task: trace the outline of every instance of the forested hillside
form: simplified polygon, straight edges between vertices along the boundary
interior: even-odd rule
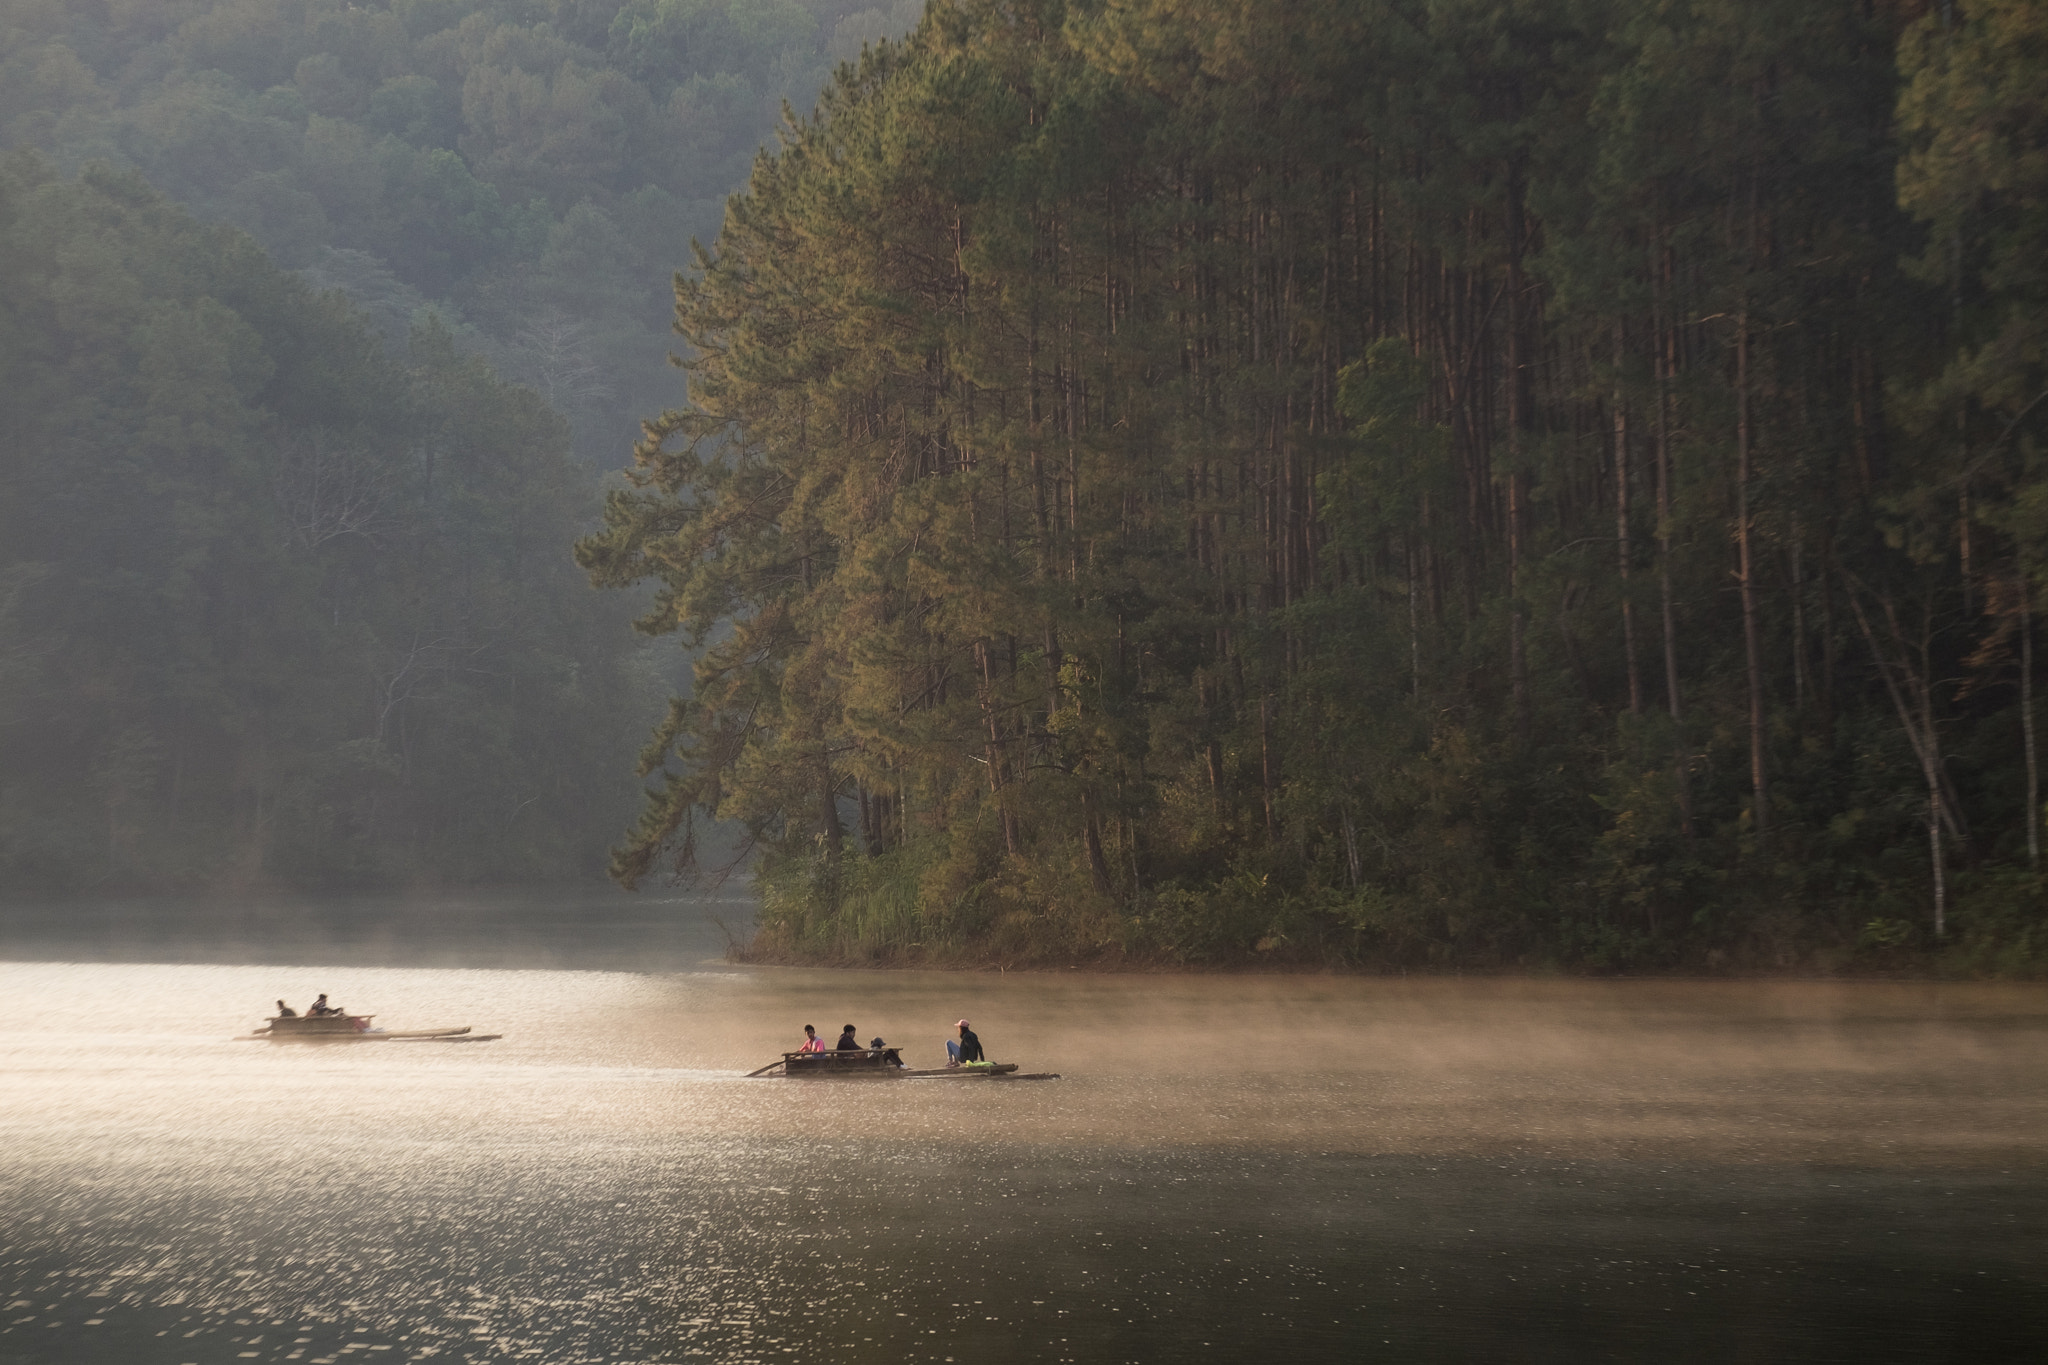
[[[915,0],[396,0],[0,0],[0,148],[22,152],[0,180],[0,890],[294,885],[321,888],[556,878],[592,873],[632,807],[631,753],[682,669],[623,628],[633,603],[592,593],[568,557],[648,410],[676,400],[667,283],[791,102],[808,109],[835,60],[915,22]]]
[[[837,61],[915,21],[917,0],[87,0],[0,0],[0,147],[35,147],[66,171],[97,160],[134,169],[207,220],[230,222],[251,232],[281,264],[348,293],[401,345],[418,310],[429,305],[506,376],[533,385],[571,422],[582,459],[611,469],[637,434],[637,414],[673,402],[667,283],[694,234],[715,234],[724,196],[743,183],[757,146],[773,135],[785,100],[807,110]]]
[[[566,550],[596,508],[597,489],[569,454],[567,427],[531,390],[504,384],[431,320],[412,332],[399,361],[341,295],[317,293],[236,229],[202,226],[134,175],[100,169],[73,180],[20,153],[0,166],[0,888],[8,892],[292,885],[325,888],[568,877],[590,870],[630,804],[631,727],[668,685],[625,634],[623,602],[601,611]]]
[[[614,868],[629,883],[693,863],[692,829],[708,813],[745,821],[765,853],[762,953],[835,957],[1279,959],[1599,968],[1892,966],[1931,950],[1959,968],[2025,970],[2046,960],[2032,599],[2048,563],[2043,263],[2048,261],[2048,25],[2027,0],[1845,5],[1809,0],[1423,2],[1419,0],[938,0],[912,36],[849,69],[730,207],[716,246],[676,288],[694,401],[656,422],[581,558],[600,582],[659,586],[643,625],[709,648],[644,760],[660,787]]]

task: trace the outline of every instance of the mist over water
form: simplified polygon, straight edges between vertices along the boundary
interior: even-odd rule
[[[607,896],[437,902],[19,907],[0,913],[0,1362],[897,1360],[1046,1361],[1482,1359],[2031,1360],[2048,1340],[2048,996],[2032,986],[863,973],[729,967],[717,959],[747,907]],[[828,1036],[848,1021],[933,1066],[963,1014],[998,1058],[1064,1074],[1049,1083],[742,1081],[815,1024]],[[300,1008],[319,991],[393,1029],[469,1023],[501,1042],[287,1047],[238,1041],[281,995]]]

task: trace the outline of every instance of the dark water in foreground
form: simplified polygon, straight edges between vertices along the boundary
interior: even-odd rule
[[[2040,1361],[2048,1355],[2048,998],[2039,987],[1130,977],[746,970],[714,962],[745,909],[602,897],[479,904],[0,911],[0,1362],[799,1361]],[[1065,1073],[1058,1083],[741,1081],[810,1023],[883,1034],[927,1065],[963,1013],[1002,1058]],[[507,1036],[488,1044],[290,1047],[234,1042],[280,993],[300,1005],[320,990],[394,1028],[466,1022]]]

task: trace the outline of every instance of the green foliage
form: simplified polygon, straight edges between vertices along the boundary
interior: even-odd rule
[[[620,722],[657,683],[580,584],[563,550],[589,511],[588,481],[569,460],[564,427],[530,390],[506,385],[430,318],[395,359],[347,302],[279,269],[241,232],[201,226],[134,175],[95,167],[73,181],[19,155],[0,169],[0,818],[0,875],[11,888],[319,886],[555,879],[583,875],[632,796],[616,769],[632,745]]]
[[[241,226],[291,269],[313,268],[354,296],[359,277],[388,276],[471,328],[462,337],[506,375],[548,389],[565,364],[606,374],[604,384],[552,385],[551,403],[570,419],[581,459],[608,469],[631,444],[634,414],[670,401],[664,285],[696,235],[713,234],[724,195],[744,181],[756,149],[774,136],[785,102],[807,108],[852,35],[881,39],[902,33],[917,17],[899,4],[880,11],[849,0],[406,0],[386,6],[334,0],[200,0],[185,4],[68,5],[0,0],[0,148],[33,148],[68,170],[96,160],[132,167],[204,218]],[[594,227],[614,248],[567,259],[553,248],[562,231],[588,236]],[[336,251],[359,257],[364,269],[337,275],[323,266]]]
[[[2038,400],[2048,362],[2048,325],[2042,317],[2048,298],[2048,148],[2048,17],[2026,0],[1973,0],[1964,7],[1932,9],[1910,29],[1901,45],[1899,123],[1907,145],[1896,170],[1900,202],[1930,229],[1919,273],[1953,291],[1960,350],[1946,371],[1936,402],[1968,393],[1994,417],[2010,417]]]
[[[675,285],[690,400],[653,420],[581,561],[602,586],[654,585],[640,628],[703,646],[696,682],[642,758],[660,786],[614,864],[625,882],[689,861],[697,818],[742,820],[767,858],[763,953],[839,957],[986,955],[1642,969],[1805,968],[1924,950],[2018,971],[2043,919],[2022,835],[2039,816],[2014,681],[2032,678],[2028,575],[2042,572],[2037,333],[2038,5],[1969,4],[1953,31],[1852,7],[1693,0],[1678,5],[1189,4],[1182,0],[943,0],[907,39],[846,68],[729,205],[720,238]],[[691,110],[717,102],[691,66],[737,11],[652,1],[623,8],[608,31],[624,51],[660,52]],[[1930,916],[1933,870],[1953,884],[1942,934]],[[1871,922],[1914,924],[1915,948],[1869,937]]]
[[[818,18],[795,0],[631,0],[619,10],[610,27],[608,48],[623,68],[658,92],[691,78],[730,75],[758,82],[772,79],[785,54],[809,54],[818,42]]]

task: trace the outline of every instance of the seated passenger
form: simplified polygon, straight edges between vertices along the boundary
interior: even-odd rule
[[[825,1044],[817,1035],[813,1025],[807,1024],[803,1026],[805,1040],[797,1051],[802,1054],[821,1053],[825,1051]]]
[[[968,1062],[982,1062],[986,1060],[978,1037],[970,1028],[967,1020],[963,1019],[957,1022],[960,1033],[959,1040],[947,1040],[948,1067],[956,1067]]]
[[[857,1051],[862,1049],[858,1040],[855,1026],[849,1023],[843,1027],[843,1032],[836,1045],[836,1051]]]
[[[318,997],[308,1008],[306,1012],[307,1017],[323,1017],[341,1012],[329,1006],[327,994],[323,992]]]
[[[297,1012],[290,1008],[283,1000],[280,999],[276,1001],[279,1018],[298,1018]]]

